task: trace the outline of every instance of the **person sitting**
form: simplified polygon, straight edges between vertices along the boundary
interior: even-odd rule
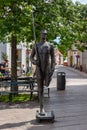
[[[4,76],[8,76],[9,78],[9,69],[6,61],[3,62],[5,63],[1,63],[0,66],[0,71],[3,75]]]

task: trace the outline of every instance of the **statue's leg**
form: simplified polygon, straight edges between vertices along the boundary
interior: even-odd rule
[[[47,88],[48,87],[50,83],[51,79],[50,74],[50,70],[48,68],[45,73],[45,77],[44,82],[45,80],[44,84]]]
[[[37,81],[39,93],[39,97],[40,109],[40,113],[44,113],[43,103],[44,101],[43,95],[44,91],[43,92],[44,83],[43,85],[44,80],[42,76],[40,74],[39,69],[37,69]]]
[[[43,96],[43,81],[39,80],[38,83],[39,96],[40,109],[40,113],[43,113],[44,108],[43,107],[43,99],[44,101]]]

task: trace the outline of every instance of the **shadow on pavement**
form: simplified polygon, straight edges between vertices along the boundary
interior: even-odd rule
[[[38,107],[39,104],[38,101],[28,101],[30,102],[20,103],[13,103],[9,104],[9,102],[7,103],[2,103],[1,101],[0,106],[0,110],[7,109],[11,109],[18,108],[16,109],[25,108],[29,108],[30,109]]]
[[[26,124],[29,125],[29,128],[25,130],[34,130],[35,127],[35,130],[41,129],[42,130],[44,130],[44,127],[42,128],[42,124],[43,126],[47,124],[47,125],[50,124],[48,125],[53,124],[52,122],[48,120],[49,121],[42,121],[39,123],[35,120],[37,119],[29,121],[22,122],[12,123],[8,123],[1,125],[0,126],[0,130],[7,129],[15,129],[13,128],[18,127],[20,130],[20,127],[22,127],[26,125]],[[31,127],[30,129],[30,124],[31,125],[34,125],[32,126]],[[38,126],[38,127],[35,126],[39,125]],[[55,122],[56,122],[56,121],[55,120]]]

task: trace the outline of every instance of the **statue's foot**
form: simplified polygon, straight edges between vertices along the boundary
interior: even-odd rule
[[[40,115],[45,115],[46,114],[44,109],[42,109],[42,112],[41,110]]]
[[[43,116],[47,113],[42,112],[38,114],[42,115],[40,116]]]

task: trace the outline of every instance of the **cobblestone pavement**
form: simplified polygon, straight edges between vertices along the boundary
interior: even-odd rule
[[[57,67],[56,67],[54,75],[50,85],[50,98],[48,98],[45,94],[44,101],[44,107],[46,111],[50,111],[53,110],[55,115],[55,121],[54,123],[47,121],[39,123],[36,120],[36,111],[39,110],[39,104],[37,100],[35,101],[31,101],[27,103],[14,104],[10,105],[8,104],[4,104],[0,103],[0,130],[45,130],[86,130],[87,128],[87,74],[84,73],[77,70],[75,70],[69,67],[59,66]],[[66,76],[66,84],[65,91],[58,91],[57,88],[57,72],[65,72]]]

